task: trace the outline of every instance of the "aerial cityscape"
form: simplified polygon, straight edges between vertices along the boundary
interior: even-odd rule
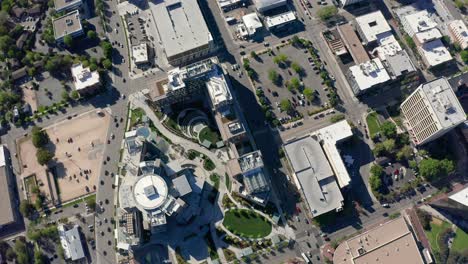
[[[61,263],[134,264],[334,263],[343,264],[468,264],[468,0],[42,0],[1,0],[0,15],[0,264],[57,264]]]

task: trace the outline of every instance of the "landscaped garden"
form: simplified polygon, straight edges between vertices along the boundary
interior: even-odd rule
[[[223,224],[227,229],[233,233],[242,237],[261,238],[266,236],[270,234],[272,229],[271,223],[265,218],[257,213],[251,210],[243,209],[234,209],[226,212],[224,219]]]
[[[441,233],[448,228],[450,228],[450,224],[437,218],[433,218],[433,219],[430,224],[430,230],[424,230],[426,231],[426,235],[433,251],[438,252],[439,252],[438,238]]]
[[[218,134],[217,132],[212,130],[210,127],[207,126],[201,130],[198,135],[200,143],[204,142],[204,140],[210,141],[209,142],[213,145],[215,145],[218,141],[222,140],[220,138],[219,132]]]
[[[378,119],[378,114],[375,112],[371,112],[373,113],[368,114],[366,118],[367,125],[369,132],[369,136],[372,138],[379,132],[380,128],[380,123]]]
[[[468,248],[468,233],[464,232],[461,228],[457,228],[454,240],[452,245],[451,250],[456,251],[460,253]]]

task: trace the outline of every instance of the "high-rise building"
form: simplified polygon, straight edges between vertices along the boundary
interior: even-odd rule
[[[342,6],[346,6],[361,2],[364,0],[340,0],[340,2]]]
[[[420,145],[436,139],[465,121],[466,117],[465,113],[451,86],[445,78],[441,78],[422,84],[401,104],[401,110],[405,118],[405,123],[415,144]]]

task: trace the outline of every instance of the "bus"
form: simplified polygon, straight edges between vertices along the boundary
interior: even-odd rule
[[[307,257],[305,253],[301,253],[302,256],[305,261],[305,263],[312,263],[308,257]]]

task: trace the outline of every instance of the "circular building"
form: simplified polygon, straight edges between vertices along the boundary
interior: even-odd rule
[[[139,178],[134,185],[133,192],[135,202],[137,207],[141,210],[147,210],[151,211],[160,208],[167,201],[168,197],[168,188],[167,184],[164,179],[160,176],[154,174],[150,174]]]

